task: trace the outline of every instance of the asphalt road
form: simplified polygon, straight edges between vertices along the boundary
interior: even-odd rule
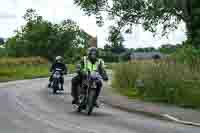
[[[66,77],[65,92],[57,95],[52,95],[51,91],[46,87],[48,79],[38,79],[22,81],[18,81],[0,84],[0,133],[200,133],[200,128],[189,126],[182,125],[166,121],[158,120],[153,118],[121,111],[117,109],[112,108],[106,105],[102,105],[100,109],[96,109],[92,116],[88,117],[85,113],[80,114],[76,113],[73,109],[71,105],[70,86],[70,81],[69,83],[71,77]]]

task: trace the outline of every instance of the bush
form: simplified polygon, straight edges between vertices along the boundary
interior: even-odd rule
[[[113,62],[118,62],[119,61],[119,57],[117,56],[111,55],[108,55],[104,56],[100,56],[100,58],[101,58],[106,62],[112,63]]]
[[[190,68],[189,65],[183,64],[168,60],[160,61],[156,62],[152,61],[138,61],[130,63],[125,63],[114,67],[114,75],[113,86],[119,88],[131,88],[132,91],[136,90],[143,89],[143,95],[138,92],[138,96],[141,96],[142,99],[147,100],[154,101],[163,102],[182,105],[183,104],[189,105],[196,106],[200,107],[200,84],[199,79],[200,81],[200,75],[199,71]],[[136,84],[136,80],[141,80],[145,82],[142,88],[138,88]]]
[[[7,56],[7,52],[6,51],[4,47],[3,49],[0,45],[0,57],[4,57]]]
[[[105,63],[105,68],[108,69],[113,69],[116,64],[117,66],[117,63]]]
[[[68,66],[68,69],[69,73],[75,73],[76,69],[75,65],[71,64],[66,65]]]
[[[171,59],[172,58],[180,63],[186,64],[190,66],[191,68],[196,70],[200,68],[200,50],[195,48],[194,47],[190,45],[186,45],[186,46],[182,48],[177,50],[177,52],[171,55]]]

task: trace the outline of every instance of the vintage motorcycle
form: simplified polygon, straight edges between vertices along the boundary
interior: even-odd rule
[[[81,85],[80,86],[78,90],[79,90],[79,103],[80,103],[77,108],[77,111],[80,112],[83,110],[85,110],[87,114],[87,115],[91,115],[91,113],[92,113],[95,106],[95,103],[97,99],[96,98],[96,91],[97,87],[96,83],[99,79],[103,79],[102,78],[99,73],[95,71],[96,72],[92,72],[88,71],[88,72],[84,74],[84,78]]]
[[[58,90],[61,90],[61,85],[60,81],[62,77],[63,73],[61,69],[56,68],[54,72],[53,73],[53,78],[51,87],[53,90],[53,94],[56,94]]]

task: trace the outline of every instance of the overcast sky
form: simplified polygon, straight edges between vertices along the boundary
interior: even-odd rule
[[[0,13],[0,36],[6,38],[11,36],[15,34],[14,33],[13,31],[20,27],[20,26],[24,24],[23,18],[22,17],[24,14],[27,8],[32,8],[37,10],[37,12],[45,18],[52,22],[57,23],[65,19],[71,18],[72,19],[77,22],[80,27],[90,34],[94,36],[98,36],[98,43],[99,47],[103,47],[105,45],[107,36],[108,36],[108,26],[112,23],[108,22],[107,21],[105,26],[101,28],[97,28],[96,23],[95,17],[89,17],[85,16],[83,12],[81,11],[79,7],[78,7],[73,4],[73,0],[0,0],[1,4]],[[153,38],[152,34],[149,32],[144,32],[143,28],[141,26],[137,26],[134,30],[133,34],[131,35],[126,35],[125,38],[125,46],[130,48],[131,47],[135,48],[140,47],[146,47],[151,46],[158,47],[162,44],[170,43],[174,44],[179,43],[185,40],[186,38],[184,25],[182,24],[178,30],[170,34],[168,39],[166,38],[156,37],[158,38]]]

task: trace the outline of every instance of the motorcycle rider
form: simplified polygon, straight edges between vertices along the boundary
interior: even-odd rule
[[[60,81],[61,85],[61,90],[65,90],[63,89],[64,79],[63,74],[67,74],[67,67],[63,62],[63,58],[61,56],[57,56],[55,60],[55,63],[53,63],[50,69],[51,74],[52,73],[49,79],[49,83],[48,86],[50,89],[51,85],[51,84],[53,80],[53,75],[56,69],[61,69],[61,77]]]
[[[102,77],[104,81],[107,81],[108,79],[108,77],[104,67],[104,61],[102,59],[98,58],[98,51],[96,47],[92,47],[88,49],[88,55],[83,57],[83,58],[80,63],[79,66],[77,73],[78,73],[72,80],[71,94],[73,98],[72,104],[76,104],[77,105],[79,104],[78,97],[78,88],[81,84],[84,78],[84,72],[88,70],[93,71],[98,71],[98,72]],[[102,86],[102,81],[99,79],[97,82],[96,100],[98,97],[100,93]],[[98,107],[99,107],[98,102],[97,104],[97,100],[95,106]]]

